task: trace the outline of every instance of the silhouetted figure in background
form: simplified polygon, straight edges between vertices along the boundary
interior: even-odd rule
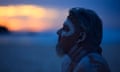
[[[10,33],[8,29],[6,27],[0,26],[0,34],[6,34]]]
[[[70,8],[69,15],[68,14],[67,18],[63,25],[63,28],[59,29],[57,33],[59,37],[58,43],[56,47],[57,54],[62,57],[64,57],[64,60],[62,66],[62,72],[110,72],[109,67],[106,61],[102,56],[102,50],[100,46],[102,38],[102,24],[101,20],[95,12],[91,10],[82,8],[72,8],[71,10]]]

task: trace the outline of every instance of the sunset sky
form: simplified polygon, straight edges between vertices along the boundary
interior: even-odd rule
[[[101,46],[103,50],[103,55],[107,61],[110,66],[111,72],[120,72],[120,67],[119,69],[120,63],[120,56],[119,58],[120,50],[120,0],[0,0],[0,26],[3,26],[8,28],[12,33],[8,34],[0,34],[0,71],[7,72],[60,72],[61,70],[61,60],[63,60],[56,55],[56,50],[55,48],[58,41],[58,36],[56,33],[57,30],[62,27],[63,23],[66,18],[68,14],[69,9],[73,7],[80,7],[94,10],[98,15],[101,19],[103,23],[103,37]]]
[[[10,31],[34,31],[32,32],[48,30],[52,28],[56,28],[57,24],[56,25],[54,24],[56,19],[58,18],[59,14],[58,10],[57,10],[50,8],[46,8],[41,6],[33,5],[10,5],[6,6],[0,6],[0,25],[3,26],[7,27]]]
[[[97,1],[99,0],[63,0],[59,1],[53,0],[12,0],[14,1],[8,0],[0,0],[0,25],[3,26],[7,27],[10,31],[31,31],[36,32],[50,30],[55,30],[61,27],[63,22],[64,22],[66,16],[69,9],[69,8],[76,7],[82,7],[92,9],[97,12],[97,13],[101,18],[102,19],[104,28],[106,28],[119,29],[120,25],[120,14],[119,1],[117,0],[111,0],[107,1],[103,0]]]

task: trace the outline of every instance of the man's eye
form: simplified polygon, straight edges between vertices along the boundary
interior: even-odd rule
[[[64,25],[63,30],[67,31],[68,33],[69,29],[68,26]]]

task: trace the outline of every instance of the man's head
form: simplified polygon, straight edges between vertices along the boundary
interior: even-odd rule
[[[72,47],[76,45],[76,44],[80,46],[95,45],[100,45],[102,36],[102,23],[100,19],[94,11],[86,9],[80,8],[72,8],[71,10],[70,8],[69,15],[68,14],[67,18],[63,25],[63,29],[62,27],[60,30],[59,29],[57,33],[59,37],[58,43],[56,48],[58,55],[62,55],[61,56],[68,53],[71,49],[72,48],[74,48]]]

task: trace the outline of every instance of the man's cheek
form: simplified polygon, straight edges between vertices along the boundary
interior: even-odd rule
[[[69,32],[64,31],[63,33],[62,31],[62,36],[64,37],[68,37],[73,35],[75,33],[72,31],[67,31]]]
[[[71,36],[65,36],[61,38],[60,41],[63,45],[63,42],[65,44],[69,42]]]

